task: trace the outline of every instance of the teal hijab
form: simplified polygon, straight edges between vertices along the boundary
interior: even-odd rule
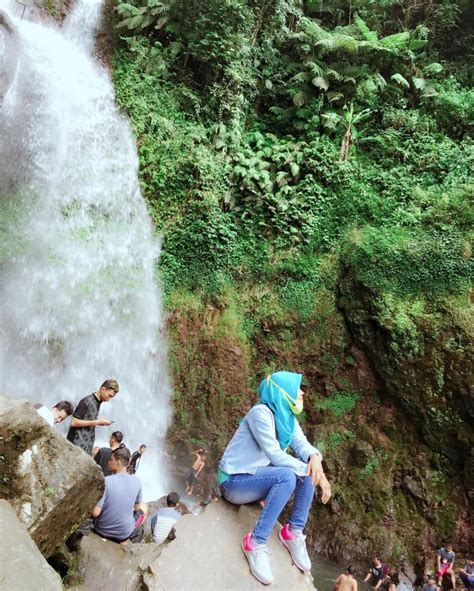
[[[274,415],[276,424],[277,436],[281,448],[285,449],[289,446],[295,427],[296,420],[287,400],[287,396],[296,402],[302,379],[302,375],[296,373],[284,371],[280,371],[270,375],[261,382],[258,391],[260,402],[267,405],[272,411]]]

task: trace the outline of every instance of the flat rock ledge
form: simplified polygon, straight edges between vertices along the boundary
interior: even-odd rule
[[[121,546],[92,534],[81,542],[79,572],[83,578],[76,591],[186,591],[262,591],[265,587],[251,575],[241,548],[242,537],[252,529],[259,511],[252,507],[235,507],[223,501],[209,505],[205,512],[198,516],[186,515],[177,523],[177,538],[172,542],[160,547],[152,543]],[[301,573],[292,563],[290,555],[277,539],[278,525],[269,541],[274,582],[269,588],[296,591],[315,591],[311,575]]]

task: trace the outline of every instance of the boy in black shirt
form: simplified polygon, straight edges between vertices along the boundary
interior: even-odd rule
[[[76,407],[67,436],[68,440],[82,449],[91,456],[94,443],[96,426],[109,426],[112,422],[105,417],[98,418],[101,402],[107,402],[115,397],[119,390],[119,386],[116,380],[110,378],[102,384],[99,390],[83,398]]]
[[[145,453],[147,445],[143,444],[139,446],[139,450],[134,452],[131,457],[131,458],[127,471],[130,474],[135,474],[137,470],[143,454]]]
[[[104,476],[108,476],[112,474],[109,468],[108,463],[111,457],[113,451],[119,448],[125,447],[125,444],[122,443],[123,439],[123,433],[119,431],[116,431],[111,434],[109,441],[109,447],[104,447],[100,448],[94,456],[95,461],[102,469]]]
[[[375,556],[373,560],[372,566],[371,566],[367,575],[364,580],[364,582],[370,581],[368,582],[374,589],[378,589],[382,584],[384,577],[384,572],[383,565],[379,557]]]

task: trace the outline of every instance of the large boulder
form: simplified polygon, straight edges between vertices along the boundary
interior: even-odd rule
[[[82,583],[75,591],[143,591],[247,591],[261,591],[262,585],[251,575],[241,548],[242,537],[252,529],[258,516],[257,509],[247,506],[237,507],[223,501],[209,505],[199,516],[185,514],[176,525],[177,535],[175,540],[162,546],[151,543],[120,545],[91,534],[81,541],[78,573],[82,578]],[[311,575],[302,573],[294,566],[288,553],[278,540],[276,527],[269,541],[274,581],[272,588],[303,591],[315,591]]]
[[[103,492],[104,480],[101,469],[88,455],[61,436],[39,416],[30,403],[0,397],[0,464],[1,468],[0,487],[0,496],[9,501],[44,556],[49,557],[60,543],[88,516]]]
[[[223,501],[211,504],[200,516],[186,515],[178,522],[176,540],[164,547],[159,557],[150,567],[151,572],[156,574],[165,591],[180,591],[187,589],[213,591],[261,591],[262,585],[250,574],[247,562],[241,548],[242,537],[252,530],[258,517],[258,510],[252,507],[231,505]],[[298,591],[315,591],[311,575],[301,573],[297,567],[293,565],[289,554],[279,541],[277,534],[278,524],[274,529],[268,543],[271,551],[271,562],[274,578],[272,588],[285,589],[298,589]]]
[[[52,591],[60,591],[64,589],[59,576],[46,561],[29,535],[24,525],[18,519],[11,505],[6,500],[0,500],[0,591]]]
[[[122,545],[105,539],[91,533],[82,539],[79,548],[79,561],[76,577],[81,581],[74,591],[143,591],[162,591],[157,576],[150,570],[150,566],[160,554],[162,547],[152,543]]]

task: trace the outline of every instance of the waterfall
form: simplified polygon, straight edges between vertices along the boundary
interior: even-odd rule
[[[115,400],[102,405],[101,415],[115,421],[112,427],[96,427],[96,441],[104,445],[112,431],[121,429],[132,452],[143,442],[149,446],[139,471],[148,500],[165,492],[166,477],[163,456],[164,435],[170,419],[169,400],[171,389],[167,365],[167,349],[163,331],[163,307],[155,273],[159,247],[137,179],[138,162],[134,140],[128,123],[115,107],[113,87],[107,72],[92,56],[94,35],[99,26],[102,0],[77,0],[73,11],[62,28],[18,19],[22,11],[10,0],[0,1],[0,393],[51,405],[64,398],[74,403],[100,386],[104,378],[115,377],[121,388]]]

